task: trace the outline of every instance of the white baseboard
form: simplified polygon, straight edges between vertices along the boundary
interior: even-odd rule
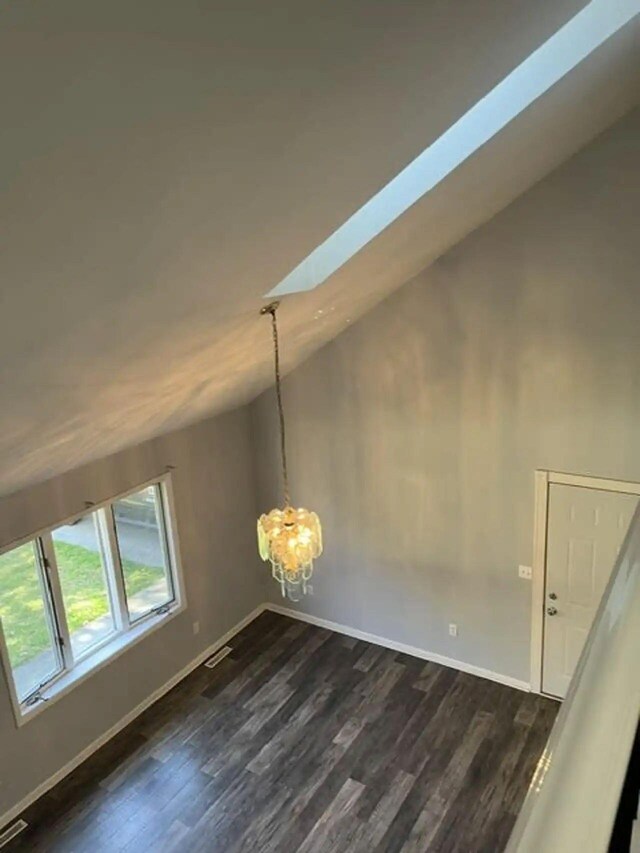
[[[24,798],[0,817],[0,830],[10,823],[38,799],[74,770],[83,762],[122,730],[149,707],[175,686],[221,647],[232,637],[252,621],[266,609],[266,604],[261,604],[229,630],[213,644],[207,648],[163,685],[151,694],[110,728]]]
[[[310,615],[304,612],[285,607],[267,602],[265,609],[291,617],[301,621],[396,651],[401,652],[473,675],[488,679],[501,684],[524,691],[530,692],[530,684],[526,682],[493,671],[422,649],[372,634],[338,623]]]
[[[200,665],[230,639],[264,611],[269,610],[311,624],[368,642],[481,677],[524,691],[530,691],[530,684],[502,674],[353,628],[272,603],[263,603],[257,607],[164,684],[150,695],[114,725],[4,814],[0,816],[0,829],[10,823],[31,805],[70,773]]]

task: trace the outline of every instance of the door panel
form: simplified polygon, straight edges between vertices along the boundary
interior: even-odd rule
[[[637,504],[638,496],[574,486],[551,484],[549,488],[545,598],[542,691],[551,695],[564,697],[603,593]]]

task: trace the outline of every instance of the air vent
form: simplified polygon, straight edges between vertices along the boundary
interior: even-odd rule
[[[5,829],[0,835],[0,848],[6,845],[24,830],[28,825],[24,820],[20,819],[13,824]]]
[[[225,646],[222,648],[211,657],[205,661],[204,666],[211,669],[213,668],[223,660],[227,656],[232,652],[232,648],[228,646]]]

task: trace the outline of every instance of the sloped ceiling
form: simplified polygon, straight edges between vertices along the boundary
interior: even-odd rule
[[[346,219],[527,56],[585,5],[577,0],[483,0],[404,2],[389,0],[181,2],[109,2],[21,0],[0,11],[0,85],[2,89],[0,360],[0,495],[253,398],[271,382],[271,339],[267,321],[257,315],[265,294]],[[286,298],[280,311],[285,368],[291,368],[630,109],[639,100],[638,24],[634,20],[315,291]]]

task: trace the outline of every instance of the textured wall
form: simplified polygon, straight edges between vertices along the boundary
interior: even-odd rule
[[[173,479],[178,530],[188,609],[101,670],[18,730],[0,667],[0,816],[117,722],[265,599],[255,551],[255,513],[248,410],[244,408],[91,464],[0,501],[0,545],[83,510],[85,500],[100,501],[162,473],[168,463],[176,466]],[[193,635],[193,621],[200,621],[200,634]]]
[[[640,480],[640,302],[638,229],[640,112],[636,111],[468,238],[287,377],[285,385],[293,498],[322,514],[327,551],[317,566],[314,596],[299,605],[310,613],[528,681],[530,584],[517,578],[517,564],[532,564],[533,470],[540,468]],[[277,458],[273,394],[270,390],[252,406],[261,509],[277,498]],[[459,623],[458,639],[448,637],[448,622]]]

